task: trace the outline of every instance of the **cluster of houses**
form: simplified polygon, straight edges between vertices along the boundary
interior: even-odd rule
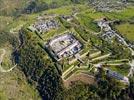
[[[121,10],[126,7],[124,6],[126,5],[128,0],[89,0],[91,1],[91,5],[95,7],[94,8],[98,11],[107,12],[109,12]]]
[[[111,40],[114,36],[115,38],[116,32],[113,30],[112,30],[109,24],[111,23],[111,21],[107,21],[107,20],[108,19],[104,18],[98,21],[97,22],[98,26],[100,27],[103,34],[102,33],[102,38],[106,40]]]
[[[60,25],[59,25],[58,21],[51,19],[43,19],[45,20],[41,19],[43,20],[39,20],[29,27],[32,31],[36,31],[40,33],[44,33],[47,32],[52,29],[58,29]]]
[[[103,39],[107,40],[108,41],[114,38],[115,36],[115,31],[109,31],[107,32],[102,35]]]
[[[111,26],[110,28],[110,23],[115,22],[113,21],[109,21],[105,18],[102,19],[98,21],[97,22],[98,25],[101,29],[102,35],[101,35],[104,40],[111,42],[111,41],[115,36],[119,43],[120,43],[124,45],[128,46],[128,45],[124,39],[124,38],[119,35],[116,31],[112,30]],[[109,77],[111,77],[121,81],[125,83],[129,83],[129,79],[126,77],[116,72],[109,69],[106,69],[106,75]],[[96,66],[99,68],[101,68],[101,65]]]
[[[97,20],[98,27],[99,26],[101,28],[101,32],[103,30],[106,32],[110,31],[111,30],[112,30],[110,26],[109,25],[111,22],[106,19],[108,18],[103,18],[99,20]]]
[[[46,45],[46,47],[49,51],[51,55],[52,55],[55,60],[59,61],[64,58],[69,57],[70,57],[76,54],[81,50],[83,46],[82,45],[79,41],[80,40],[78,40],[70,33],[66,33],[62,35],[60,35],[55,37],[50,40],[49,41]]]
[[[112,39],[115,38],[116,38],[116,39],[118,42],[119,43],[126,46],[130,48],[134,48],[134,46],[132,44],[128,44],[123,36],[122,36],[111,28],[110,24],[116,22],[118,22],[118,20],[113,21],[109,21],[105,18],[102,19],[98,21],[97,22],[98,25],[101,29],[101,34],[102,32],[101,36],[103,39],[109,42],[112,42]]]
[[[97,22],[98,25],[101,29],[102,34],[101,37],[105,40],[111,42],[114,37],[116,37],[116,39],[117,39],[119,43],[126,45],[127,45],[127,44],[123,38],[124,37],[122,37],[115,31],[111,28],[110,23],[114,23],[116,21],[109,21],[105,18],[102,19],[98,21]]]

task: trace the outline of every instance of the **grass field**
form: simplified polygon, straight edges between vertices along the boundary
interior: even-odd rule
[[[118,25],[117,24],[116,29],[124,36],[128,39],[132,41],[134,41],[134,24],[124,23],[124,24]]]
[[[40,98],[38,93],[37,90],[36,90],[30,85],[26,82],[26,79],[24,75],[20,70],[16,69],[14,69],[14,71],[7,73],[0,73],[0,100],[41,100],[41,98]]]
[[[23,8],[27,5],[29,1],[32,1],[30,0],[0,0],[0,15],[6,15],[4,16],[9,15],[14,15],[16,11]]]
[[[128,65],[123,65],[119,66],[110,66],[110,70],[111,68],[112,70],[117,72],[125,76],[127,76],[128,72],[129,72],[130,66]]]
[[[0,16],[0,31],[4,30],[4,27],[5,29],[7,25],[13,21],[13,18],[12,17]]]
[[[39,94],[35,88],[34,90],[34,87],[27,83],[25,75],[23,74],[21,70],[20,70],[16,67],[13,71],[5,73],[0,72],[0,100],[25,100],[23,99],[28,100],[41,100],[41,99],[39,95]],[[9,41],[6,41],[0,40],[3,41],[3,45],[0,44],[0,49],[5,49],[6,52],[4,56],[3,55],[2,67],[4,70],[5,68],[5,70],[10,68],[13,67],[12,60],[11,61],[12,55],[11,57],[12,51],[12,46],[7,42]],[[0,57],[1,55],[2,54],[4,53],[0,51]]]

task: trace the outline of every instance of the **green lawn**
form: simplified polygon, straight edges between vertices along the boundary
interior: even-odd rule
[[[0,31],[4,30],[5,27],[6,29],[6,27],[9,23],[13,22],[13,18],[12,17],[0,16]]]
[[[124,65],[118,66],[110,66],[110,69],[119,73],[125,76],[127,76],[129,72],[130,66],[125,64]]]
[[[116,29],[123,35],[129,39],[129,40],[134,41],[134,24],[125,23],[117,26],[116,25]]]

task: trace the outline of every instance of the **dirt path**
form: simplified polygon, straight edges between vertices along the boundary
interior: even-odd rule
[[[131,77],[129,76],[133,77],[134,73],[134,60],[131,61],[133,62],[129,62],[129,63],[131,67],[128,74],[128,77]]]
[[[6,55],[6,50],[4,49],[0,49],[0,51],[4,51],[3,52],[0,57],[0,72],[9,72],[13,70],[17,65],[16,65],[11,68],[7,70],[6,70],[1,66],[5,53]]]
[[[0,51],[2,51],[3,52],[0,57],[0,65],[2,63],[3,59],[3,58],[6,53],[5,49],[0,49]]]
[[[97,60],[101,60],[106,58],[110,56],[112,54],[110,53],[108,54],[106,54],[96,58],[92,59],[91,62],[93,62]]]

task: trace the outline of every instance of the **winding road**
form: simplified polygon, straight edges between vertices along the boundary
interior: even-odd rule
[[[4,49],[0,49],[0,51],[4,52],[0,55],[0,72],[5,72],[3,73],[8,72],[9,72],[13,70],[17,65],[17,64],[11,68],[7,70],[6,70],[1,66],[5,53],[6,55],[6,50]]]
[[[130,49],[132,57],[133,55],[134,57],[134,51],[128,44],[123,37],[122,37],[116,33],[116,36],[121,39],[121,40],[125,46],[126,46]],[[132,76],[133,78],[134,72],[134,59],[131,59],[133,60],[129,62],[130,67],[131,66],[130,70],[128,74],[128,77]]]
[[[112,28],[110,26],[107,22],[102,22],[103,23],[103,26],[100,25],[100,27],[104,27],[105,26],[105,29],[108,29],[110,27],[110,30],[109,31],[112,31],[115,34],[115,36],[119,38],[119,40],[121,43],[124,44],[127,48],[130,49],[131,53],[132,56],[134,56],[134,51],[130,46],[125,40],[122,36],[120,36],[116,31],[112,30]],[[129,65],[131,66],[130,71],[129,70],[128,77],[130,77],[130,76],[133,77],[134,74],[134,59],[132,59],[132,61],[129,61]],[[97,22],[100,23],[101,21]],[[104,31],[107,31],[107,30],[104,30]],[[106,24],[104,25],[104,24]],[[99,25],[99,24],[98,24]]]
[[[128,44],[123,37],[122,37],[116,33],[116,36],[121,39],[121,40],[125,46],[126,46],[130,49],[132,57],[133,55],[134,57],[134,51]],[[133,61],[129,61],[129,65],[131,66],[130,70],[128,74],[128,77],[133,77],[134,73],[134,59],[131,60]]]

